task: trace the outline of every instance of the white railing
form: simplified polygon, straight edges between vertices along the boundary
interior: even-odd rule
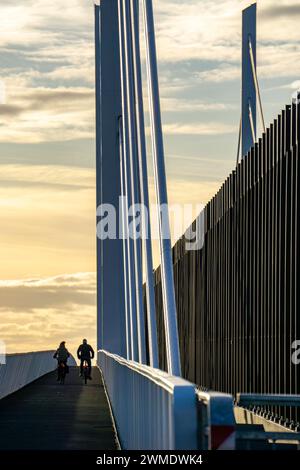
[[[194,385],[178,377],[171,376],[165,372],[131,361],[102,350],[98,352],[98,364],[101,370],[111,406],[120,442],[122,448],[128,450],[145,450],[149,449],[156,450],[190,450],[197,449],[197,400]]]
[[[6,364],[0,365],[0,399],[22,388],[42,376],[54,370],[58,362],[52,358],[55,351],[43,351],[41,352],[36,352],[13,354],[6,355]],[[71,356],[68,361],[69,365],[76,365],[75,359]]]

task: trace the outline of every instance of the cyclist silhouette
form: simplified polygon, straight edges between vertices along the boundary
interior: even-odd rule
[[[86,361],[88,365],[88,377],[90,380],[92,379],[91,374],[91,359],[93,359],[95,354],[93,348],[88,344],[86,339],[83,339],[83,340],[82,344],[78,347],[77,354],[78,359],[80,359],[80,376],[84,375],[83,374],[83,367],[84,361]]]
[[[70,372],[69,371],[67,363],[68,357],[69,359],[70,354],[65,346],[66,342],[64,341],[62,341],[59,346],[59,347],[56,351],[53,357],[55,359],[57,359],[58,363],[58,367],[57,372],[58,370],[58,375],[57,380],[60,380],[59,373],[59,365],[63,363],[66,369],[66,373]]]

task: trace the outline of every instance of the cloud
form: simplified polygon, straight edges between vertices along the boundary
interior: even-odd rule
[[[74,273],[76,274],[63,275],[42,279],[31,279],[6,281],[0,280],[0,299],[1,297],[0,311],[27,312],[35,310],[46,310],[50,308],[57,308],[62,309],[83,305],[95,305],[96,286],[95,273]]]
[[[9,105],[1,104],[0,107],[0,118],[1,120],[1,116],[10,117],[14,118],[18,116],[22,113],[23,109],[23,107],[22,106],[14,105]]]
[[[200,82],[221,83],[225,81],[233,81],[239,79],[241,75],[241,71],[240,67],[236,66],[234,67],[230,65],[226,64],[220,64],[220,66],[209,70],[205,70],[196,74],[196,75]]]
[[[32,165],[26,165],[26,166],[15,164],[1,164],[0,183],[1,187],[8,183],[13,188],[20,188],[25,183],[32,184],[33,188],[37,185],[46,187],[47,185],[59,187],[64,191],[71,189],[77,188],[77,190],[83,189],[94,190],[95,181],[94,180],[94,169],[88,169],[65,166]],[[1,200],[2,202],[8,199],[3,197]],[[26,201],[26,195],[24,195],[23,201]],[[1,188],[0,189],[0,195],[5,196],[1,192]]]
[[[58,113],[66,108],[66,105],[69,109],[80,111],[83,103],[92,105],[94,98],[94,91],[88,88],[61,88],[35,88],[26,93],[24,91],[20,92],[13,96],[9,93],[7,97],[7,101],[17,103],[15,104],[0,105],[0,115],[16,116],[29,111],[38,111],[45,110],[50,113]]]
[[[95,268],[95,170],[72,167],[72,151],[69,166],[54,164],[70,140],[94,138],[94,64],[93,1],[66,0],[62,6],[61,0],[28,0],[22,3],[8,0],[0,4],[2,22],[0,39],[1,81],[6,84],[7,100],[0,108],[0,140],[2,152],[0,179],[0,259],[0,274],[3,279],[20,279],[2,281],[0,288],[0,329],[11,351],[49,348],[63,338],[71,341],[74,348],[81,336],[95,336],[95,280],[91,273]],[[169,198],[170,203],[206,203],[218,188],[234,159],[227,150],[236,147],[237,127],[231,124],[238,120],[241,47],[241,9],[249,4],[247,0],[154,0],[154,6],[163,111],[174,114],[165,120],[166,154],[181,153],[171,163],[167,158]],[[300,64],[297,60],[300,51],[299,12],[298,2],[291,0],[266,0],[258,3],[258,57],[259,77],[268,81],[268,87],[299,81]],[[10,156],[23,155],[23,146],[17,150],[15,144],[31,144],[62,142],[64,146],[52,147],[45,157],[45,144],[32,146],[41,150],[39,155],[35,149],[35,165],[8,165]],[[272,95],[272,105],[281,107],[289,93],[280,87],[278,93]],[[201,155],[195,142],[198,135],[201,140]],[[10,155],[5,153],[9,143],[13,143]],[[195,112],[206,114],[195,121]],[[85,149],[78,158],[85,159]],[[58,272],[75,273],[56,276]],[[263,99],[265,89],[262,82]]]
[[[273,1],[273,4],[262,10],[262,15],[261,13],[262,18],[271,19],[277,18],[288,17],[290,20],[291,17],[300,16],[300,5],[295,3],[296,4],[290,4],[276,5]]]
[[[163,112],[193,112],[200,111],[204,112],[211,111],[222,111],[235,109],[235,106],[227,103],[210,102],[206,102],[198,100],[192,99],[182,99],[170,98],[166,97],[161,99],[161,105]]]
[[[51,140],[59,141],[86,138],[93,138],[94,132],[94,93],[92,89],[81,87],[71,87],[67,88],[63,87],[59,87],[54,89],[42,87],[33,88],[26,92],[25,90],[15,90],[8,87],[7,92],[6,105],[0,105],[0,124],[1,128],[0,138],[0,142],[41,142]]]
[[[96,277],[94,272],[87,272],[83,273],[74,273],[39,279],[24,279],[9,281],[0,281],[0,320],[1,340],[6,342],[9,353],[13,352],[54,349],[62,339],[67,340],[69,349],[74,353],[83,336],[88,337],[93,344],[95,342],[96,322]]]
[[[79,139],[89,139],[94,137],[94,100],[93,96],[94,70],[93,1],[65,0],[63,16],[60,1],[31,0],[23,4],[8,2],[0,6],[1,17],[5,19],[1,32],[0,49],[2,62],[1,79],[5,82],[8,93],[8,100],[0,110],[0,142],[29,142],[33,143]],[[168,98],[190,97],[193,91],[193,102],[181,106],[183,126],[189,119],[187,114],[196,111],[219,111],[214,98],[209,98],[205,104],[200,100],[201,86],[208,85],[217,87],[240,80],[241,36],[241,10],[250,2],[237,0],[223,0],[221,7],[218,0],[155,0],[154,5],[160,73],[161,97]],[[300,72],[300,65],[295,59],[300,51],[299,41],[298,14],[299,6],[292,0],[278,1],[266,0],[258,5],[258,32],[259,42],[258,55],[259,77],[268,79],[286,77],[296,80]],[[167,111],[177,111],[173,103],[165,101]]]
[[[246,1],[229,0],[221,2],[214,0],[190,1],[179,2],[168,0],[161,2],[157,0],[155,4],[158,53],[161,62],[172,63],[187,63],[194,62],[199,65],[199,79],[211,82],[223,82],[224,80],[239,79],[240,73],[241,51],[241,17],[242,9],[250,4]],[[261,76],[272,79],[281,76],[297,76],[300,72],[296,59],[300,51],[299,41],[300,35],[298,25],[299,3],[291,0],[281,1],[265,0],[258,4],[258,46],[259,69]],[[186,85],[190,84],[193,77],[186,80]],[[214,64],[213,70],[210,64]]]
[[[77,270],[84,271],[90,271],[94,269],[95,243],[95,169],[55,165],[7,165],[1,165],[0,180],[0,225],[6,229],[0,231],[0,278],[8,279],[17,277],[26,277],[30,273],[35,276],[54,275],[59,271],[72,272]]]
[[[209,122],[205,123],[189,123],[183,124],[179,123],[167,124],[162,127],[166,135],[220,135],[236,133],[236,126],[230,125],[225,124],[221,122]]]
[[[61,2],[57,0],[49,1],[33,0],[21,5],[15,2],[6,2],[0,6],[0,12],[3,19],[0,40],[0,53],[2,66],[0,79],[6,85],[7,95],[6,103],[0,107],[0,142],[21,142],[32,143],[94,138],[94,99],[93,94],[94,72],[93,3],[79,0],[65,1],[62,15]]]

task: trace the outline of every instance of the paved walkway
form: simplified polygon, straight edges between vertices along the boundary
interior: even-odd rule
[[[78,369],[73,367],[67,377],[65,385],[61,385],[56,382],[56,374],[52,373],[45,376],[10,396],[0,400],[0,449],[19,449],[84,450],[112,450],[117,448],[109,408],[99,370],[93,367],[93,379],[85,387],[78,375]]]

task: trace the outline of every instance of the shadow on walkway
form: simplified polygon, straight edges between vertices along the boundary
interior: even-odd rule
[[[65,385],[61,385],[56,382],[56,372],[50,373],[12,395],[0,400],[0,449],[67,450],[112,450],[117,448],[116,441],[109,408],[99,370],[93,367],[93,379],[86,386],[78,375],[78,368],[71,367],[70,372],[67,376]]]

